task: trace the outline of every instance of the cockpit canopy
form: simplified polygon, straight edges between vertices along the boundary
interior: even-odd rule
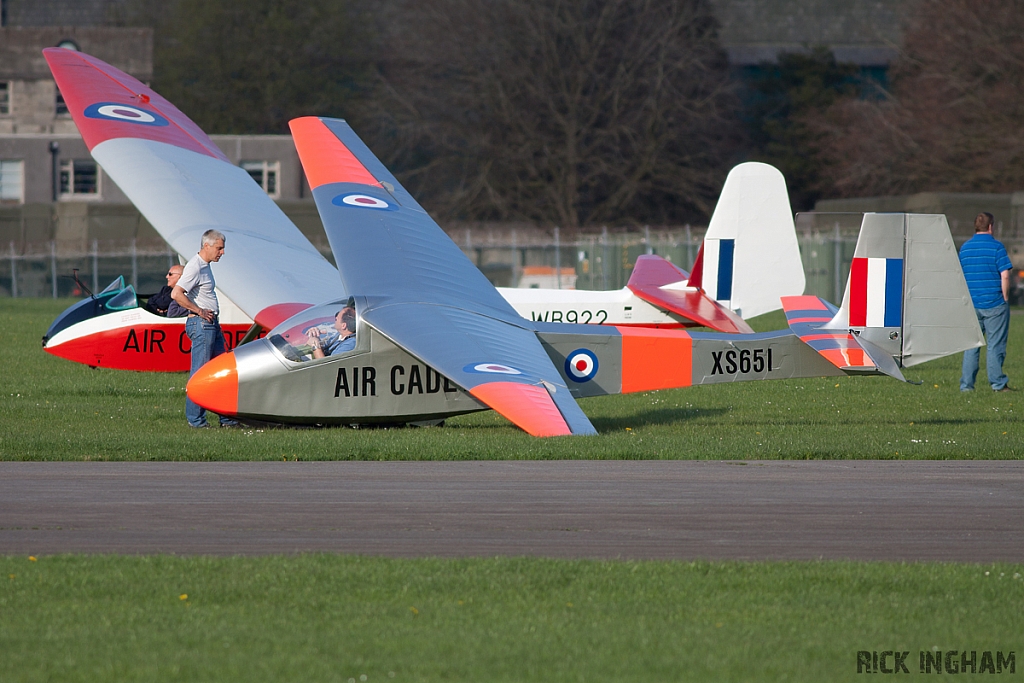
[[[119,276],[101,291],[71,306],[55,319],[44,336],[44,342],[63,330],[79,322],[110,313],[126,310],[138,307],[138,300],[134,288],[130,285],[126,286],[123,276]]]
[[[266,339],[288,359],[293,362],[304,362],[323,357],[340,355],[356,350],[358,314],[355,299],[351,297],[308,308],[281,323],[268,334]]]

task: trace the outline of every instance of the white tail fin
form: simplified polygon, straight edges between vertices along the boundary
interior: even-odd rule
[[[863,219],[847,286],[839,312],[824,328],[846,329],[891,354],[901,366],[907,367],[983,345],[983,339],[945,216],[940,214],[884,214],[866,213]]]
[[[746,319],[781,308],[780,297],[801,295],[805,287],[805,278],[784,176],[775,168],[764,163],[748,162],[737,166],[729,173],[711,220],[702,248],[702,266],[695,265],[690,284],[702,288],[707,295]]]

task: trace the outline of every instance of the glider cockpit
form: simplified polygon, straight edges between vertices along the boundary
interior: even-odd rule
[[[267,342],[279,352],[283,358],[291,363],[305,363],[325,358],[369,352],[368,334],[360,334],[360,311],[363,300],[351,297],[307,308],[281,323],[266,336]],[[319,359],[315,352],[318,345],[324,353]],[[350,330],[345,322],[356,325]]]
[[[119,276],[103,290],[75,303],[60,314],[49,327],[42,340],[44,350],[57,356],[91,366],[128,370],[181,372],[189,369],[191,344],[185,332],[185,317],[171,318],[155,314],[144,306],[132,285],[126,285],[123,276]],[[220,316],[227,349],[237,346],[252,326],[252,321],[222,294]]]
[[[43,338],[44,348],[49,339],[53,338],[56,334],[78,323],[100,316],[137,307],[138,301],[134,288],[130,285],[126,286],[123,276],[119,276],[100,292],[75,304],[67,309],[53,321]]]

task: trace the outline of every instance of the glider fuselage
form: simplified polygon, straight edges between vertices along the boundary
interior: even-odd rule
[[[490,409],[466,391],[359,319],[356,348],[343,354],[316,359],[310,357],[304,331],[313,323],[325,324],[323,317],[299,316],[300,322],[288,321],[264,339],[253,341],[204,367],[189,383],[190,396],[211,410],[247,419],[286,424],[390,424],[440,421],[451,416]],[[787,330],[756,334],[695,333],[630,327],[536,324],[536,334],[573,398],[580,398],[727,382],[845,374]],[[497,363],[470,362],[465,369],[498,379],[519,373],[517,368]]]

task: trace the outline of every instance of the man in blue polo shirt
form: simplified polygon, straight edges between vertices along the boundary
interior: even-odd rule
[[[1010,391],[1007,375],[1003,373],[1002,366],[1006,353],[1009,325],[1009,306],[1008,302],[1011,262],[1003,245],[992,236],[994,218],[991,213],[983,212],[975,220],[975,235],[960,248],[959,257],[980,325],[987,339],[987,371],[989,383],[994,391]],[[961,391],[972,391],[979,368],[980,348],[973,348],[964,353],[960,386]]]

